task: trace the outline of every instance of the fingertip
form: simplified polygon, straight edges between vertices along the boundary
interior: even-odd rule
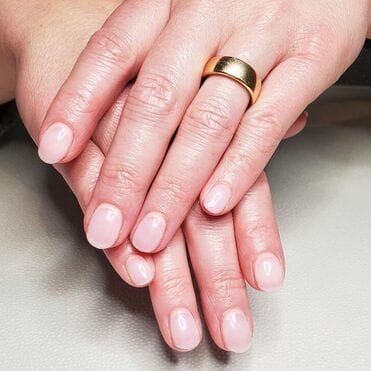
[[[104,250],[104,252],[111,264],[119,276],[129,285],[138,288],[147,287],[154,279],[156,270],[154,262],[151,256],[144,255],[136,253],[130,243],[127,240],[125,243],[116,247]]]
[[[94,211],[87,225],[86,234],[87,239],[92,246],[98,249],[106,249],[111,248],[116,245],[118,245],[118,239],[123,225],[124,219],[121,210],[117,207],[111,204],[106,203],[102,203]]]
[[[176,308],[170,313],[169,318],[169,326],[171,334],[172,342],[172,347],[176,350],[180,352],[188,352],[194,350],[200,344],[202,337],[202,333],[199,328],[195,319],[191,312],[186,308]]]
[[[133,232],[131,237],[131,241],[134,247],[139,251],[145,253],[153,253],[159,251],[159,247],[164,236],[167,225],[167,222],[163,214],[159,212],[150,212],[141,220]]]
[[[155,272],[153,264],[150,264],[148,260],[140,255],[132,254],[126,261],[126,268],[129,278],[130,276],[132,286],[140,288],[141,287],[147,287],[151,283],[154,278]]]
[[[71,129],[66,124],[62,123],[54,123],[43,133],[40,139],[38,153],[39,156],[42,161],[48,164],[55,164],[61,162],[68,154],[73,141],[73,133]]]
[[[279,291],[284,285],[285,273],[283,265],[279,258],[274,254],[270,252],[264,252],[266,253],[259,254],[254,263],[253,268],[255,283],[257,285],[252,285],[258,290],[271,293]]]
[[[222,328],[223,340],[225,348],[229,351],[236,353],[245,353],[250,349],[252,341],[253,333],[251,321],[249,320],[244,311],[238,308],[234,308],[226,311],[223,316],[222,324]]]
[[[288,139],[295,136],[301,132],[302,131],[303,131],[307,124],[308,119],[309,117],[309,113],[306,111],[304,111],[298,118],[290,128],[289,128],[284,137],[284,139]]]
[[[230,210],[226,210],[232,196],[232,191],[230,187],[224,184],[216,184],[210,188],[202,198],[201,205],[205,212],[209,214],[215,216],[219,216]]]

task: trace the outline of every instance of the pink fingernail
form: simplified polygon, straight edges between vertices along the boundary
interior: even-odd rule
[[[187,309],[176,309],[171,312],[170,317],[170,329],[172,337],[173,342],[176,348],[185,351],[189,351],[197,347],[201,339],[201,336],[198,329],[195,321],[191,312]]]
[[[213,214],[218,214],[222,212],[226,207],[230,199],[232,194],[231,190],[228,186],[224,185],[216,185],[208,192],[205,198],[204,202],[204,206],[206,210]]]
[[[251,345],[252,337],[252,330],[246,317],[243,311],[239,309],[231,309],[226,312],[223,317],[222,332],[223,336],[224,344],[227,350],[238,353],[242,353],[247,351]]]
[[[41,138],[39,145],[38,153],[41,160],[49,164],[53,164],[57,163],[61,160],[66,156],[71,145],[73,140],[73,134],[70,128],[66,125],[62,123],[55,123],[47,129]]]
[[[153,212],[146,215],[142,221],[141,221],[136,229],[134,234],[132,240],[133,245],[139,250],[143,252],[149,253],[154,251],[159,245],[163,237],[166,227],[166,221],[164,217],[161,213]]]
[[[123,220],[122,214],[120,210],[116,207],[112,205],[108,204],[102,204],[97,207],[92,216],[89,223],[87,231],[87,238],[90,244],[95,247],[99,249],[104,249],[112,247],[117,240],[122,226]]]
[[[149,265],[146,260],[142,257],[137,255],[131,255],[126,262],[126,268],[129,275],[134,284],[138,286],[144,286],[148,285],[151,281],[153,277],[152,271]]]
[[[282,287],[284,279],[284,271],[281,263],[275,255],[271,253],[263,253],[257,257],[254,267],[254,271],[256,283],[259,288],[264,291],[271,292],[279,290]]]

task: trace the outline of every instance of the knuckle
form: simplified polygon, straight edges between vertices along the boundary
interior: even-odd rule
[[[256,240],[264,242],[266,238],[267,235],[271,234],[272,226],[270,226],[262,220],[261,215],[252,213],[250,213],[247,218],[248,219],[245,225],[244,232],[245,236],[247,236],[247,238],[251,240],[252,239],[256,241]]]
[[[184,205],[189,203],[187,201],[190,197],[189,188],[184,186],[186,183],[185,181],[174,176],[170,177],[166,176],[162,176],[160,175],[156,181],[154,186],[157,190],[162,196],[164,203],[171,204],[177,203],[180,205]]]
[[[221,97],[215,97],[215,96],[205,101],[203,101],[190,106],[190,107],[186,113],[184,119],[183,129],[189,131],[194,135],[208,141],[212,138],[219,140],[232,131],[232,127],[230,118],[231,116],[231,110],[226,103],[225,99]]]
[[[210,301],[216,303],[222,303],[227,306],[232,305],[236,297],[236,296],[240,296],[240,291],[245,288],[245,283],[242,277],[238,274],[238,270],[223,266],[217,268],[214,272],[210,272],[209,277],[213,278],[208,281],[206,291],[208,294]]]
[[[127,100],[125,109],[126,114],[133,115],[138,118],[147,120],[151,122],[156,122],[158,118],[163,118],[173,113],[177,109],[176,86],[176,79],[172,76],[167,76],[157,73],[146,73],[134,86]]]
[[[172,298],[179,298],[185,295],[188,291],[189,283],[189,279],[180,269],[174,268],[166,268],[162,273],[163,280],[162,281],[162,288],[161,290],[162,294]]]
[[[133,41],[132,41],[128,35],[122,35],[119,30],[112,28],[102,28],[102,29],[93,34],[88,44],[88,50],[93,56],[93,62],[99,67],[106,68],[113,65],[126,66],[130,68],[136,64],[136,55]]]
[[[93,88],[85,84],[81,87],[72,91],[68,90],[64,92],[64,97],[63,101],[68,102],[68,106],[69,106],[71,110],[71,114],[74,116],[78,116],[81,114],[89,114],[95,112],[94,105],[95,96],[93,92]]]
[[[130,189],[130,194],[141,194],[144,192],[144,188],[142,184],[140,175],[136,169],[135,171],[135,167],[128,164],[123,164],[118,161],[111,160],[107,162],[102,171],[100,177],[100,181],[104,186],[117,191],[121,194]]]
[[[241,132],[236,135],[236,139],[242,152],[241,155],[249,157],[253,153],[262,156],[272,155],[278,144],[282,139],[284,135],[284,129],[281,120],[281,116],[278,109],[272,106],[267,107],[262,107],[258,110],[256,110],[248,116],[242,126]]]
[[[279,26],[281,21],[285,16],[290,13],[293,6],[290,1],[277,1],[273,0],[273,1],[264,2],[261,6],[256,6],[256,14],[254,14],[254,25],[257,30],[269,32],[277,32]]]
[[[298,58],[303,64],[314,65],[322,65],[325,58],[332,58],[336,53],[336,49],[338,44],[337,39],[337,35],[331,27],[325,23],[319,23],[316,25],[311,25],[302,28],[301,32],[298,32],[289,51],[292,56]]]

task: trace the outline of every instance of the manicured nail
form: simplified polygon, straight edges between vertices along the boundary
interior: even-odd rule
[[[153,277],[153,273],[149,265],[146,260],[142,257],[137,255],[131,255],[126,262],[126,268],[129,275],[134,284],[138,286],[144,286],[148,285],[151,281]]]
[[[201,339],[201,336],[195,321],[191,312],[187,309],[176,309],[171,312],[169,321],[170,327],[173,343],[178,350],[189,351],[197,347]]]
[[[204,200],[204,206],[206,210],[213,214],[218,214],[222,212],[226,207],[230,199],[232,194],[231,190],[228,186],[220,184],[222,185],[217,185],[212,188],[207,194]]]
[[[99,249],[106,249],[112,247],[117,240],[122,226],[123,220],[122,214],[120,210],[116,207],[112,205],[108,204],[102,204],[97,207],[92,216],[89,223],[87,230],[87,238],[90,244],[95,247]]]
[[[222,332],[223,336],[224,344],[227,350],[238,353],[242,353],[247,351],[251,345],[252,335],[252,330],[246,317],[243,311],[239,309],[231,309],[226,312],[223,317]]]
[[[166,221],[164,217],[161,213],[153,212],[146,215],[142,221],[138,225],[132,238],[132,242],[135,247],[139,250],[143,252],[149,253],[154,251],[159,245],[163,237],[166,227]]]
[[[275,255],[271,253],[263,253],[257,257],[254,267],[254,273],[257,286],[262,290],[267,292],[271,292],[279,290],[282,287],[284,279],[284,271],[281,263]]]
[[[55,123],[47,129],[41,138],[39,145],[38,153],[41,160],[49,164],[53,164],[57,163],[61,160],[66,156],[71,145],[73,140],[73,134],[70,128],[66,125],[62,123]]]

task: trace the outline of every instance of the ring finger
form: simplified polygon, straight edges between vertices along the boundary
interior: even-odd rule
[[[135,226],[132,236],[132,242],[137,249],[144,252],[151,252],[161,250],[168,242],[179,227],[228,146],[249,103],[249,96],[246,90],[236,82],[221,76],[211,76],[204,83],[184,115],[177,134],[167,154],[163,164],[148,194]],[[280,52],[274,41],[269,42],[269,46],[263,42],[261,36],[244,40],[244,44],[249,46],[246,50],[242,51],[240,39],[230,39],[217,53],[221,55],[233,55],[257,67],[258,75],[264,78],[277,62]],[[221,183],[217,189],[207,195],[204,202],[215,215],[223,211],[223,206],[231,196],[229,188]],[[252,29],[251,35],[255,34]]]
[[[256,289],[263,291],[270,292],[277,291],[283,284],[285,273],[285,261],[279,234],[273,211],[270,190],[266,175],[262,174],[233,211],[236,239],[240,265],[245,278],[250,285]]]
[[[228,214],[217,218],[206,215],[196,203],[184,224],[184,231],[192,264],[198,285],[200,293],[204,316],[211,336],[219,347],[226,350],[240,353],[248,350],[251,342],[253,329],[246,288],[242,273],[240,269],[236,248],[232,215]]]

